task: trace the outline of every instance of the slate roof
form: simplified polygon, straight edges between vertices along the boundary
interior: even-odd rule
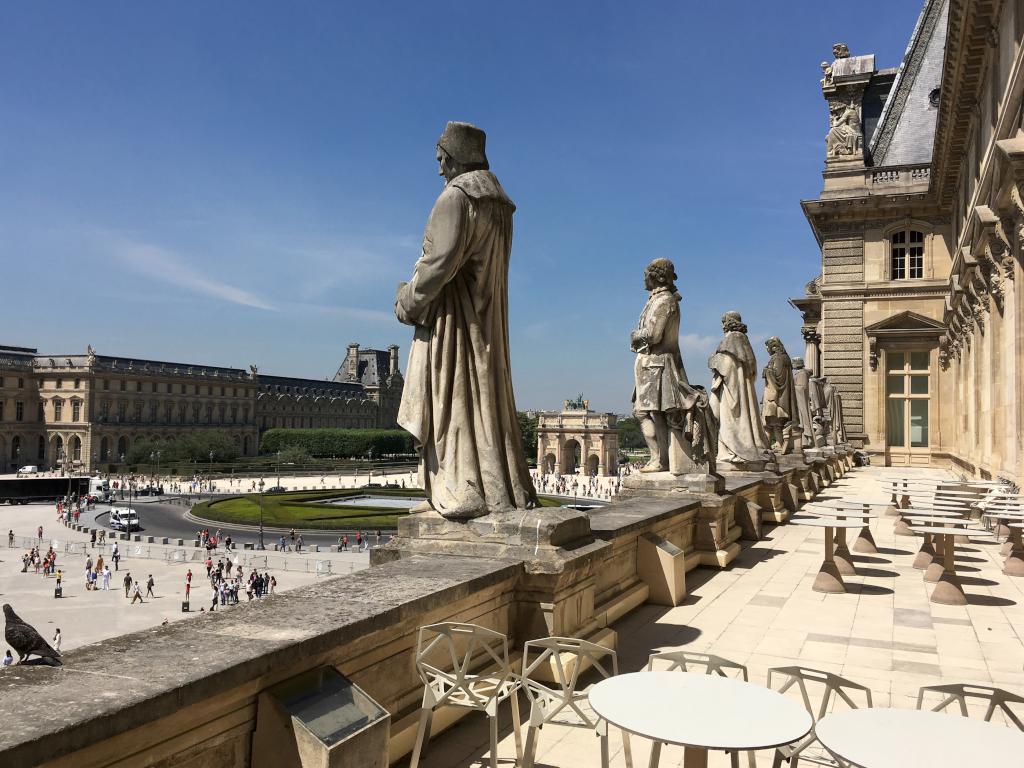
[[[926,0],[876,128],[871,137],[869,148],[875,166],[917,165],[931,162],[938,109],[929,96],[940,86],[944,59],[949,0]]]
[[[390,359],[389,352],[384,350],[364,349],[358,349],[358,364],[357,381],[363,387],[378,387],[383,385],[389,375],[390,365]],[[337,382],[348,382],[348,353],[347,353],[333,380]]]

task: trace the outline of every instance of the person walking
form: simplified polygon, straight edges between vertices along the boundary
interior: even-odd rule
[[[40,542],[42,541],[43,537],[43,528],[40,524],[37,529],[37,537]]]
[[[212,588],[212,593],[211,612],[215,611],[218,601],[218,590],[215,584]]]
[[[14,529],[9,529],[8,540],[8,545],[10,549],[14,547],[15,536],[13,530]]]
[[[59,653],[61,645],[62,637],[61,631],[59,627],[56,630],[51,643],[52,648]]]
[[[146,597],[156,597],[153,591],[153,587],[155,586],[155,582],[152,574],[149,574],[147,581],[147,588]]]
[[[115,541],[112,546],[112,559],[114,563],[115,567],[115,572],[119,570],[120,551],[117,542]]]
[[[62,577],[63,575],[61,569],[58,568],[56,572],[56,587],[59,591],[61,589],[62,581]]]
[[[7,649],[6,654],[3,659],[2,664],[4,666],[11,666],[14,660],[10,649]]]
[[[303,538],[301,534],[299,534],[296,541],[296,551],[301,552],[303,544]]]
[[[109,591],[111,572],[108,565],[104,567],[103,575],[102,590]]]
[[[91,548],[95,548],[97,536],[96,530],[93,529],[90,534],[90,544]]]
[[[126,576],[124,577],[123,582],[125,593],[125,597],[128,598],[129,596],[132,583],[132,578],[130,572],[126,572]]]
[[[131,604],[133,604],[137,601],[144,604],[143,596],[141,590],[140,582],[136,581],[134,583]]]

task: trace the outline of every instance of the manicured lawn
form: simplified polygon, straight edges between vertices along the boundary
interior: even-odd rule
[[[373,505],[373,499],[367,499],[367,503],[356,506],[339,506],[320,502],[326,499],[348,498],[369,495],[377,497],[423,498],[422,490],[377,488],[288,492],[263,495],[263,522],[266,527],[320,529],[384,528],[393,529],[397,526],[397,519],[408,513],[391,507]],[[260,518],[260,494],[247,494],[195,505],[192,511],[198,517],[224,523],[258,525]],[[558,507],[562,502],[549,497],[539,497],[541,507]]]

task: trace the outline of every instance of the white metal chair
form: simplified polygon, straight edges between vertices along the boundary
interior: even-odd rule
[[[510,667],[507,638],[499,632],[473,624],[445,622],[419,628],[417,648],[416,667],[424,686],[422,709],[409,768],[416,768],[429,740],[433,712],[442,707],[453,706],[484,712],[489,718],[491,768],[497,768],[498,706],[507,699],[511,703],[517,762],[522,759],[521,728],[518,697],[519,679]]]
[[[942,711],[954,703],[958,704],[962,716],[969,717],[966,699],[971,698],[987,701],[988,705],[983,717],[984,721],[990,721],[998,708],[1005,719],[1013,723],[1019,730],[1024,730],[1024,723],[1008,704],[1024,704],[1024,697],[998,688],[971,684],[946,684],[944,685],[926,686],[920,687],[916,708],[921,710],[925,695],[929,693],[937,694],[943,698],[936,706],[932,707],[932,711]]]
[[[743,665],[715,655],[678,650],[650,654],[646,670],[672,671],[695,672],[726,677],[741,678],[745,683],[749,681],[747,668]],[[732,768],[739,768],[739,751],[728,751]],[[756,764],[755,752],[747,752],[749,768],[755,768]]]
[[[852,709],[858,708],[857,702],[851,697],[850,692],[863,692],[867,708],[873,707],[872,695],[869,688],[832,673],[796,666],[768,669],[767,686],[783,694],[795,685],[799,691],[805,708],[816,723],[829,712],[834,701],[842,700]],[[800,741],[777,748],[772,768],[779,768],[784,760],[789,762],[791,768],[796,768],[800,760],[824,766],[845,766],[846,764],[833,758],[823,750],[810,754],[804,754],[807,749],[818,742],[813,727],[811,732]],[[773,688],[773,676],[783,678],[777,688]],[[812,697],[821,696],[817,708],[812,703]]]
[[[617,657],[615,651],[584,640],[560,637],[550,637],[527,642],[524,647],[521,685],[530,701],[531,707],[526,743],[522,764],[524,768],[534,768],[539,731],[545,724],[553,722],[563,725],[591,729],[600,737],[601,768],[609,768],[608,724],[590,708],[588,700],[589,686],[580,687],[580,675],[590,667],[604,679],[618,674]],[[626,768],[632,768],[632,757],[628,733],[622,732]],[[539,679],[549,675],[555,679],[553,685]]]

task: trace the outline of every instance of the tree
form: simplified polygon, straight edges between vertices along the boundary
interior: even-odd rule
[[[641,450],[645,449],[647,445],[643,437],[638,420],[634,417],[627,417],[618,420],[617,424],[618,430],[618,438],[619,448],[624,451]]]
[[[537,447],[539,418],[535,415],[529,415],[525,412],[518,412],[518,421],[521,434],[524,453],[528,460],[536,455]]]

